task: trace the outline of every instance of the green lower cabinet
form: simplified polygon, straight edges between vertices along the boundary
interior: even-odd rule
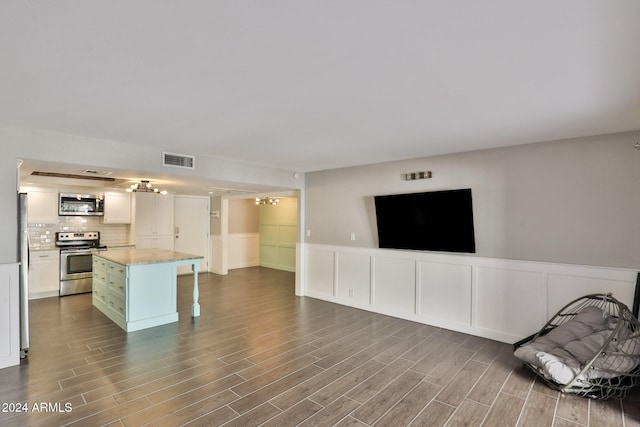
[[[177,278],[176,265],[172,262],[148,264],[124,265],[94,255],[93,261],[94,273],[93,298],[93,305],[124,330],[130,332],[178,321],[177,302]]]

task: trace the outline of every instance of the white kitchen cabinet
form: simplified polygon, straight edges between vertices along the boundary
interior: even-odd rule
[[[103,221],[106,224],[131,224],[131,194],[124,192],[105,192],[104,212]]]
[[[169,250],[173,250],[173,231],[174,209],[173,204],[174,200],[173,195],[162,195],[154,193],[145,193],[139,192],[134,195],[135,212],[134,217],[135,241],[136,247],[143,248],[156,248]]]
[[[135,247],[138,249],[156,249],[173,250],[174,244],[173,235],[167,236],[136,236],[136,243]]]
[[[27,192],[28,209],[27,207],[28,223],[53,224],[58,224],[58,190],[40,189],[28,189]]]
[[[30,251],[29,276],[29,299],[45,298],[59,295],[59,250],[43,250],[41,251]]]

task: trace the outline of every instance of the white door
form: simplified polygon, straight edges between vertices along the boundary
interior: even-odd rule
[[[203,256],[200,265],[200,271],[208,271],[209,245],[209,229],[210,225],[209,212],[209,205],[210,201],[209,197],[181,196],[176,195],[174,201],[174,225],[175,229],[174,238],[174,251]],[[178,269],[178,274],[184,274],[191,273],[191,266],[180,266]]]

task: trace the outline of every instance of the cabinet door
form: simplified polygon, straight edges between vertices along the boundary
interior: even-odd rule
[[[28,223],[58,224],[58,192],[54,190],[28,190],[27,193],[28,209],[27,207],[28,219]]]
[[[155,242],[153,237],[149,236],[136,236],[135,244],[135,248],[138,249],[148,249],[155,248]]]
[[[59,291],[59,251],[32,251],[30,256],[29,277],[29,299],[53,296]]]
[[[173,235],[174,203],[174,199],[172,195],[156,195],[155,204],[155,233],[161,235]]]
[[[155,199],[156,195],[151,193],[135,193],[135,235],[152,235],[155,228]]]
[[[174,250],[174,241],[173,236],[168,236],[164,235],[166,236],[159,236],[155,238],[154,239],[154,248],[168,250]]]
[[[148,248],[155,248],[173,250],[173,195],[163,195],[152,193],[135,193],[135,241],[136,247],[141,249]]]
[[[136,249],[156,249],[173,250],[173,240],[172,236],[136,236]]]
[[[131,193],[106,192],[105,195],[104,213],[103,222],[106,224],[127,224],[131,222]]]

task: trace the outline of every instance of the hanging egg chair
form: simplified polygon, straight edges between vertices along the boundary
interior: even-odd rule
[[[577,299],[568,304],[549,320],[539,332],[515,344],[514,355],[519,358],[551,387],[564,393],[570,393],[597,399],[624,398],[629,390],[640,384],[640,322],[626,306],[617,300],[610,294],[592,294]]]

